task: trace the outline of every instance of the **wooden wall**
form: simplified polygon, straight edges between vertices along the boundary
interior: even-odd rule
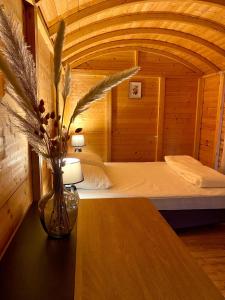
[[[0,147],[1,151],[0,158],[0,216],[1,223],[0,230],[0,257],[9,241],[22,219],[26,211],[32,200],[31,191],[29,168],[28,145],[24,138],[13,129],[7,115],[1,107],[0,110]],[[4,4],[6,8],[10,8],[22,24],[22,10],[21,1],[6,0],[8,1],[1,1],[0,4]],[[4,97],[8,97],[6,94]]]
[[[218,97],[219,93],[220,77],[218,74],[204,78],[203,79],[203,85],[204,87],[203,92],[202,116],[201,127],[200,138],[199,159],[201,162],[209,166],[214,167],[214,146],[216,130],[217,113]]]
[[[98,102],[94,103],[90,109],[84,113],[79,116],[72,125],[70,133],[74,135],[74,130],[79,127],[83,128],[83,132],[85,136],[85,143],[87,144],[86,148],[91,150],[97,153],[107,161],[108,134],[108,125],[109,127],[108,118],[108,101],[110,101],[109,96],[107,96]],[[101,80],[105,77],[103,75],[93,76],[84,76],[81,74],[72,74],[72,78],[71,93],[69,98],[67,104],[65,112],[65,124],[68,124],[72,112],[75,107],[77,100],[78,100],[89,91],[90,88],[97,84]],[[70,145],[69,141],[69,152],[74,152],[74,149]]]
[[[174,155],[178,155],[182,154],[191,155],[193,154],[194,139],[195,123],[196,108],[197,92],[197,80],[192,80],[194,79],[186,77],[184,78],[167,78],[165,85],[165,102],[164,119],[163,142],[163,155],[173,154]]]
[[[127,81],[123,83],[114,89],[112,100],[112,134],[111,145],[112,143],[111,152],[111,161],[155,161],[157,126],[158,92],[159,81],[157,77],[150,78],[152,77],[146,78],[134,77],[132,81],[138,81],[142,83],[142,99],[130,99],[128,96],[129,82]]]
[[[225,162],[224,157],[225,153],[224,144],[225,122],[224,102],[225,84],[225,76],[223,72],[221,72],[201,77],[199,81],[198,98],[198,104],[196,126],[195,153],[195,157],[199,159],[202,163],[206,165],[219,170],[223,172],[225,171]]]
[[[162,160],[163,155],[182,154],[188,154],[192,155],[194,142],[195,117],[197,93],[198,75],[187,67],[182,64],[160,55],[134,51],[129,51],[125,52],[119,52],[108,55],[104,55],[81,65],[73,71],[74,76],[77,80],[78,84],[73,86],[73,94],[71,98],[76,99],[77,94],[82,90],[87,90],[90,86],[90,78],[106,75],[118,71],[137,65],[141,66],[141,70],[135,78],[129,80],[142,82],[142,98],[138,100],[129,99],[128,94],[128,81],[113,89],[112,93],[108,96],[108,102],[105,102],[105,114],[103,119],[103,110],[97,108],[92,112],[91,110],[82,114],[85,121],[78,124],[85,129],[86,133],[92,131],[92,140],[87,142],[87,147],[92,147],[96,142],[101,148],[103,143],[99,143],[99,136],[89,126],[94,126],[93,120],[100,118],[104,124],[107,115],[109,127],[102,125],[101,139],[104,139],[104,130],[108,129],[111,133],[111,138],[105,140],[108,144],[108,148],[104,143],[104,149],[98,149],[98,153],[104,152],[103,156],[113,161],[147,161]],[[104,105],[102,101],[100,105]]]

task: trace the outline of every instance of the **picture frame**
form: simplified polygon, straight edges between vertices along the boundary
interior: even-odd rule
[[[129,82],[129,98],[134,99],[141,99],[142,95],[142,84],[141,82],[137,82],[131,81],[133,82]]]

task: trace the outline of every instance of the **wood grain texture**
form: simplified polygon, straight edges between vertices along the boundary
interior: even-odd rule
[[[156,148],[155,161],[158,161],[163,160],[162,154],[163,152],[163,134],[164,120],[164,116],[165,98],[165,78],[161,77],[159,79],[158,104],[158,109],[157,128],[157,135]]]
[[[0,184],[0,217],[1,221],[0,232],[0,257],[22,219],[32,199],[30,191],[30,181],[28,149],[28,145],[26,139],[19,134],[13,127],[7,114],[3,107],[0,107]],[[21,1],[1,1],[7,8],[12,10],[21,25],[23,21]],[[3,100],[12,101],[6,93]]]
[[[225,82],[225,78],[223,73],[220,73],[220,81],[218,90],[217,109],[216,124],[214,141],[213,150],[213,164],[215,169],[218,170],[220,163],[220,152],[221,142],[222,132],[223,120],[224,106],[224,102]]]
[[[200,137],[201,127],[202,118],[203,100],[204,82],[204,81],[201,77],[198,81],[197,99],[196,110],[195,128],[194,145],[193,153],[193,157],[197,159],[199,158]]]
[[[142,95],[141,99],[130,99],[128,95],[129,87],[129,82],[127,81],[118,86],[112,93],[112,161],[154,161],[155,159],[157,134],[157,125],[158,117],[157,113],[158,109],[158,94],[159,82],[158,78],[140,78],[138,76],[131,79],[130,81],[142,82]]]
[[[225,231],[225,224],[219,224],[212,226],[205,226],[201,228],[189,229],[179,233],[179,236],[188,248],[192,255],[196,261],[206,273],[212,281],[221,292],[225,299],[225,241],[224,237]]]
[[[166,78],[165,93],[164,125],[163,134],[163,155],[192,155],[193,151],[194,143],[195,117],[197,97],[197,80],[192,80],[188,78]]]
[[[3,254],[21,222],[27,210],[31,203],[32,196],[31,189],[31,184],[29,176],[24,181],[12,195],[5,204],[1,207],[0,212],[1,225],[0,230],[0,259]]]
[[[186,1],[174,0],[170,1],[140,0],[114,0],[110,1],[102,0],[77,0],[71,1],[41,0],[38,5],[43,15],[51,36],[54,40],[60,19],[64,19],[67,25],[64,53],[64,60],[74,56],[74,59],[89,49],[91,55],[97,46],[102,52],[106,44],[115,42],[122,47],[122,42],[134,39],[140,39],[140,45],[146,41],[156,40],[168,46],[174,45],[183,51],[178,51],[178,49],[170,49],[164,45],[155,45],[156,49],[173,53],[186,62],[190,62],[205,73],[207,74],[212,72],[216,69],[225,70],[224,56],[225,44],[224,32],[225,34],[225,23],[223,17],[225,12],[225,8],[223,0],[214,0],[210,1],[198,0],[190,0]],[[89,55],[78,61],[84,63],[91,59]]]
[[[129,199],[107,199],[81,200],[78,215],[77,240],[76,265],[75,296],[77,300],[115,299],[119,300],[132,299],[146,300],[165,299],[181,300],[224,299],[206,275],[198,266],[184,245],[148,200],[143,198]]]
[[[77,117],[75,121],[71,126],[70,135],[74,134],[74,130],[79,127],[83,128],[83,133],[85,136],[86,149],[92,150],[101,156],[105,160],[107,160],[108,140],[108,126],[110,126],[108,119],[108,102],[110,100],[106,95],[103,99],[95,103],[86,111]],[[84,76],[82,73],[79,77],[79,74],[73,75],[72,73],[71,89],[71,93],[68,99],[67,104],[65,111],[65,124],[68,124],[71,115],[76,105],[77,101],[89,91],[91,87],[95,85],[105,77],[104,75],[98,76]],[[69,152],[75,152],[71,145],[69,140]]]
[[[197,87],[198,78],[195,73],[183,65],[160,55],[146,53],[139,50],[138,55],[138,63],[141,68],[140,72],[136,78],[142,82],[142,91],[143,97],[139,100],[128,99],[128,82],[124,83],[112,91],[112,110],[110,106],[104,111],[96,110],[94,119],[101,118],[112,119],[112,124],[107,128],[111,127],[111,152],[110,149],[110,139],[106,139],[108,144],[108,153],[111,153],[111,161],[154,161],[156,157],[157,137],[161,135],[161,140],[158,144],[158,155],[157,159],[162,159],[164,153],[188,154],[192,155],[193,149]],[[137,61],[136,51],[128,51],[126,52],[118,52],[114,54],[106,54],[81,65],[79,69],[74,70],[74,78],[77,78],[77,84],[72,87],[76,91],[72,96],[73,100],[83,89],[82,93],[90,88],[88,82],[89,78],[95,78],[110,74],[120,70],[134,66]],[[87,141],[87,147],[94,147],[97,142],[100,146],[102,142],[98,138],[98,133],[93,133],[93,139]],[[160,114],[158,114],[159,93],[165,93],[165,110],[160,109]],[[166,78],[165,91],[159,85],[159,80],[161,77]],[[92,122],[85,119],[85,126],[93,126]],[[96,151],[100,154],[99,149],[92,149]],[[134,78],[129,81],[135,81],[136,79]],[[75,103],[68,106],[73,107]],[[68,114],[70,110],[68,107]]]
[[[220,75],[216,74],[211,76],[204,78],[203,104],[202,111],[202,119],[201,126],[199,158],[202,163],[211,167],[214,167],[214,147],[216,131],[216,125],[218,105],[219,90],[220,82]]]
[[[178,57],[178,56],[163,50],[156,49],[144,47],[130,46],[128,47],[118,47],[110,49],[100,51],[89,56],[88,59],[80,60],[77,62],[72,64],[72,68],[83,69],[107,70],[120,69],[123,67],[123,69],[130,67],[130,63],[128,66],[128,62],[132,61],[134,63],[132,58],[131,60],[126,58],[125,57],[124,66],[122,65],[124,57],[128,56],[128,52],[133,58],[133,51],[139,51],[139,64],[142,68],[140,74],[144,72],[150,76],[169,76],[173,75],[177,76],[187,74],[187,75],[200,76],[204,74],[196,67],[192,64]]]

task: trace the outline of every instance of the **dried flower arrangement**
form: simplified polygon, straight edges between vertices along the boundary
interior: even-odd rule
[[[66,104],[70,91],[71,71],[69,65],[66,66],[62,93],[63,107],[61,115],[59,109],[60,90],[59,86],[61,81],[62,65],[62,53],[65,30],[65,23],[61,20],[54,45],[54,76],[55,98],[55,111],[50,112],[46,112],[45,107],[45,101],[37,98],[37,83],[35,65],[33,58],[24,40],[20,26],[12,15],[8,16],[1,6],[0,11],[0,37],[1,41],[0,52],[0,68],[6,76],[7,80],[6,92],[10,95],[13,100],[11,103],[3,101],[0,102],[6,109],[11,117],[12,123],[20,132],[26,136],[34,151],[48,161],[52,171],[56,173],[60,171],[63,165],[63,161],[67,152],[67,143],[69,139],[70,126],[77,116],[89,108],[92,103],[103,97],[106,92],[120,83],[137,73],[139,69],[138,67],[132,68],[108,77],[91,89],[85,96],[78,100],[76,106],[72,112],[69,124],[64,124],[64,113]],[[55,130],[50,130],[53,124]]]

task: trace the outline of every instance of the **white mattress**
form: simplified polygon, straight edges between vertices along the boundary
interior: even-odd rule
[[[78,191],[81,199],[90,198],[103,198],[136,197],[148,197],[158,210],[173,210],[196,209],[218,209],[225,208],[225,188],[200,188],[189,183],[179,176],[164,162],[156,162],[134,163],[105,163],[106,171],[113,185],[110,189],[100,190],[85,190],[79,189]]]

